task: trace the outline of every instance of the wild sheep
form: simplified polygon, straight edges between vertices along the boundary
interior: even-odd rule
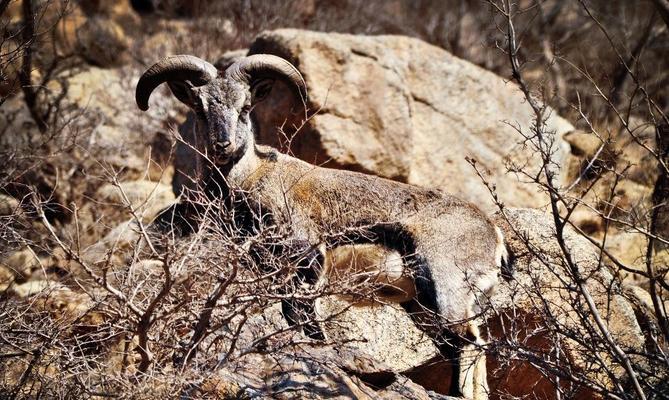
[[[246,202],[264,215],[270,215],[276,223],[289,226],[296,243],[318,248],[333,249],[351,243],[371,246],[359,248],[365,251],[379,251],[378,259],[392,252],[399,254],[414,280],[415,298],[425,311],[417,321],[437,339],[446,341],[442,351],[459,358],[458,368],[454,368],[453,391],[470,398],[487,398],[487,388],[484,356],[479,346],[483,343],[475,322],[478,296],[488,292],[497,284],[499,271],[507,264],[507,254],[500,230],[476,207],[448,194],[360,173],[319,167],[255,143],[253,122],[250,114],[254,106],[265,99],[277,80],[290,84],[296,96],[306,99],[306,84],[297,69],[286,60],[272,55],[253,55],[241,59],[223,71],[218,71],[211,63],[190,55],[169,56],[149,68],[138,81],[135,98],[140,109],[147,110],[150,95],[161,83],[167,83],[175,97],[192,109],[196,117],[196,145],[213,163],[206,185],[215,188],[212,195],[228,197],[235,191],[244,192]],[[319,251],[320,262],[324,262],[324,253]]]

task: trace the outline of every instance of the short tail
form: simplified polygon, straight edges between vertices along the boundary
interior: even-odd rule
[[[499,227],[495,227],[497,235],[496,255],[495,256],[498,261],[498,267],[500,268],[501,274],[504,279],[508,280],[512,279],[514,272],[514,267],[515,257],[504,238],[504,235]]]

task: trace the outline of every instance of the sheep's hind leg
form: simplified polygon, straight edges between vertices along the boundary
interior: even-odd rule
[[[486,360],[483,348],[485,344],[484,340],[480,336],[479,328],[473,320],[468,323],[468,329],[469,337],[461,344],[458,362],[458,385],[462,396],[475,400],[484,400],[488,398],[489,388],[487,382]]]
[[[465,335],[459,334],[452,330],[444,330],[439,336],[436,341],[441,354],[452,366],[452,374],[450,388],[448,394],[452,396],[460,396],[468,399],[477,400],[484,400],[488,398],[488,390],[485,357],[482,347],[485,343],[475,333],[479,331],[471,321],[468,325],[469,332]]]
[[[425,264],[418,264],[416,275],[416,281],[417,296],[415,300],[403,305],[410,314],[419,328],[427,333],[431,334],[441,354],[452,366],[452,375],[450,384],[449,395],[454,396],[463,396],[470,399],[480,400],[488,398],[488,390],[485,363],[485,355],[482,348],[484,342],[481,338],[475,319],[457,324],[448,324],[449,320],[458,320],[454,317],[447,319],[438,311],[437,302],[437,292],[430,271]],[[469,313],[462,316],[466,318]]]

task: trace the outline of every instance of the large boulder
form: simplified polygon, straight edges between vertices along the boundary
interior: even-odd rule
[[[261,34],[250,47],[249,54],[271,53],[288,59],[303,73],[309,89],[309,109],[316,114],[293,136],[291,127],[300,125],[301,116],[286,112],[295,104],[286,101],[285,90],[281,90],[256,110],[260,128],[259,140],[291,152],[307,161],[332,167],[357,170],[419,185],[442,188],[491,211],[493,207],[488,191],[465,158],[471,157],[496,185],[502,201],[511,206],[532,207],[544,205],[546,200],[534,187],[522,184],[515,175],[507,174],[505,166],[508,160],[524,162],[527,157],[522,155],[517,127],[527,134],[532,124],[534,114],[515,85],[492,73],[417,39],[400,36],[363,36],[282,29]],[[545,128],[556,135],[555,161],[561,166],[568,152],[568,146],[560,137],[574,128],[566,121],[552,113]],[[536,168],[539,159],[530,157],[529,168]],[[283,133],[277,133],[277,125],[283,126]]]
[[[306,344],[275,355],[253,354],[242,358],[217,373],[216,378],[223,382],[235,382],[237,396],[242,393],[251,398],[262,398],[269,395],[273,398],[282,399],[302,398],[307,399],[404,399],[427,400],[456,400],[457,398],[439,394],[425,389],[403,376],[394,374],[385,366],[377,361],[352,353],[348,349],[330,345],[314,345]],[[208,385],[203,385],[201,393],[209,394]],[[228,388],[228,384],[219,386],[224,390]]]
[[[405,376],[398,373],[398,367],[415,362],[415,356],[409,355],[409,360],[391,359],[382,354],[366,352],[361,341],[375,339],[371,332],[365,337],[352,338],[361,332],[351,332],[347,341],[342,337],[329,337],[325,343],[305,341],[299,332],[286,331],[287,325],[279,304],[274,304],[255,312],[242,322],[236,341],[236,349],[222,368],[212,378],[221,385],[201,385],[202,394],[209,392],[208,388],[219,387],[216,391],[229,389],[229,383],[234,381],[235,391],[254,398],[263,398],[267,396],[280,399],[287,398],[378,399],[438,399],[449,400],[454,398],[438,394],[413,382]],[[411,326],[401,325],[396,329],[387,326],[386,330],[407,330],[404,336],[400,333],[389,333],[385,336],[395,336],[395,341],[386,343],[403,345],[402,339],[414,340],[413,344],[419,346],[412,337]],[[345,317],[329,321],[326,328],[330,334],[336,331],[333,326],[343,322],[338,328],[343,334],[348,326]],[[376,326],[378,334],[382,329],[375,323],[391,321],[367,320],[371,328]],[[259,351],[248,351],[258,345],[258,338],[266,338]],[[330,311],[337,307],[330,298]],[[375,337],[384,338],[383,334]]]
[[[357,306],[351,307],[350,303],[334,297],[318,299],[317,310],[321,318],[325,321],[322,325],[326,336],[331,342],[348,343],[361,354],[365,354],[389,366],[394,372],[407,372],[418,366],[427,364],[440,354],[428,335],[418,329],[404,309],[398,305],[383,304],[379,303],[361,307]]]

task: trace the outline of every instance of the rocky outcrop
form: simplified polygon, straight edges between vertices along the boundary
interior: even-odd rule
[[[175,107],[165,92],[159,93],[152,98],[152,109],[149,114],[148,118],[137,109],[133,99],[135,79],[139,78],[140,70],[134,67],[123,67],[115,70],[91,67],[77,72],[71,76],[59,77],[49,83],[49,98],[43,99],[45,103],[54,102],[59,107],[52,112],[53,126],[58,140],[65,142],[80,139],[80,153],[87,153],[88,157],[103,161],[114,167],[145,171],[148,163],[144,157],[148,155],[157,133],[163,133],[166,127],[164,120],[179,117],[181,109]],[[31,154],[28,150],[40,146],[44,136],[40,135],[21,97],[7,99],[0,111],[0,126],[3,132],[13,132],[0,137],[0,143],[5,151],[22,151],[26,154]],[[139,120],[140,115],[144,118]]]
[[[32,39],[32,62],[33,84],[37,84],[44,75],[53,73],[54,67],[63,67],[75,59],[80,59],[91,65],[106,68],[118,67],[130,62],[131,37],[126,33],[137,29],[140,23],[139,16],[132,9],[127,1],[103,2],[99,1],[49,2],[33,2],[32,9],[35,24],[36,40]],[[7,36],[2,42],[3,53],[9,55],[8,49],[14,51],[25,45],[21,34],[24,23],[24,19],[21,1],[11,1],[2,17],[3,31]],[[18,72],[22,64],[22,54],[18,53],[0,63],[2,75],[0,82],[0,96],[10,96],[21,92],[18,76]]]
[[[111,204],[124,209],[131,208],[134,213],[146,223],[150,222],[157,214],[160,211],[175,201],[175,197],[170,187],[162,183],[145,180],[122,182],[117,185],[111,184],[107,184],[98,189],[96,197],[99,201]]]
[[[309,107],[314,114],[292,138],[291,129],[304,115],[282,112],[293,107],[289,89],[278,84],[269,100],[254,110],[260,126],[260,139],[311,162],[361,171],[420,185],[445,189],[491,210],[490,195],[464,157],[473,157],[497,186],[502,202],[517,206],[542,206],[545,198],[503,171],[508,160],[523,160],[515,139],[519,134],[504,121],[528,130],[532,116],[515,87],[497,76],[416,39],[393,36],[370,37],[283,30],[262,34],[251,47],[251,52],[270,52],[290,59],[303,72],[310,90]],[[164,137],[169,123],[183,119],[183,111],[163,87],[152,96],[150,114],[139,114],[131,97],[139,70],[125,65],[116,69],[87,68],[50,87],[54,94],[63,93],[62,122],[76,115],[64,128],[64,143],[76,143],[65,152],[45,156],[41,175],[26,175],[26,180],[63,205],[77,204],[77,220],[56,225],[63,239],[81,236],[81,255],[91,266],[118,267],[111,283],[126,279],[126,270],[146,272],[143,276],[160,279],[163,263],[134,251],[139,241],[137,221],[130,220],[130,208],[145,224],[175,199],[167,183],[172,178],[167,159],[156,154],[169,154]],[[216,396],[258,397],[269,392],[289,397],[332,397],[441,399],[450,386],[452,366],[440,356],[431,339],[417,328],[401,306],[384,304],[349,308],[344,300],[329,296],[317,302],[328,344],[311,343],[294,330],[297,346],[249,352],[207,378],[195,391]],[[602,358],[614,376],[623,376],[620,365],[607,354],[589,352],[588,343],[598,339],[591,320],[572,286],[554,235],[552,220],[539,211],[507,208],[506,217],[497,217],[517,258],[515,278],[500,285],[487,319],[489,381],[494,396],[535,394],[549,398],[556,393],[552,383],[540,373],[530,355],[553,355],[558,345],[570,370],[607,388],[612,378],[591,367]],[[54,246],[23,245],[3,255],[0,265],[0,296],[26,302],[47,298],[40,306],[57,316],[78,319],[94,306],[80,290],[87,274]],[[652,323],[652,315],[640,325],[636,318],[652,314],[652,305],[644,289],[622,287],[587,241],[569,230],[565,239],[581,273],[589,277],[587,287],[614,340],[632,355],[653,339],[643,326]],[[21,154],[40,146],[39,135],[21,99],[11,98],[0,109],[0,129],[13,135],[0,135],[0,146]],[[565,176],[573,178],[582,171],[583,159],[597,154],[600,142],[578,130],[564,136],[579,163],[566,164],[563,134],[573,129],[565,120],[552,115],[548,127],[556,133],[556,163],[568,166]],[[630,183],[619,187],[630,207],[648,200],[640,195],[655,178],[634,166]],[[632,264],[642,257],[647,244],[640,235],[617,235],[608,244],[619,248],[625,262]],[[261,316],[253,314],[257,326],[283,333],[288,330],[275,298],[270,311]],[[14,197],[0,195],[0,217],[23,213],[25,197],[13,192]],[[581,224],[594,233],[602,229],[601,221],[584,211]],[[99,64],[114,63],[112,46],[103,48]],[[237,348],[253,342],[262,330],[248,330]],[[188,295],[201,296],[192,309],[199,312],[208,293],[192,291]],[[108,8],[101,2],[85,13],[93,18]],[[577,398],[593,397],[587,389],[575,388]],[[180,328],[186,341],[192,318]],[[634,158],[633,146],[626,146],[625,160]],[[102,28],[113,36],[119,32],[113,24]],[[119,349],[116,354],[136,354],[136,350]],[[221,65],[240,55],[239,51],[221,61]],[[285,137],[275,131],[278,125],[284,126]],[[46,177],[37,186],[35,176]],[[162,383],[167,394],[174,389]],[[119,183],[109,184],[112,174]]]
[[[359,353],[364,354],[390,367],[395,372],[406,372],[418,366],[428,363],[438,356],[439,352],[428,335],[417,328],[411,318],[400,305],[377,304],[363,307],[357,306],[351,307],[348,302],[335,298],[318,299],[318,306],[319,316],[326,321],[323,325],[324,332],[328,339],[336,342],[347,343]]]
[[[421,386],[399,372],[397,367],[404,368],[402,364],[411,363],[416,359],[387,359],[391,364],[384,362],[384,354],[366,352],[359,346],[366,346],[359,341],[384,339],[402,333],[387,333],[385,337],[378,322],[389,324],[391,320],[366,320],[370,330],[363,339],[353,331],[346,342],[345,337],[329,338],[327,343],[303,341],[299,332],[292,332],[293,339],[282,338],[275,333],[287,327],[279,305],[275,304],[250,317],[243,326],[236,343],[238,349],[247,349],[260,337],[268,338],[263,350],[246,354],[235,352],[228,363],[212,377],[212,382],[202,384],[200,393],[218,393],[232,389],[236,396],[264,397],[268,395],[281,399],[287,398],[382,399],[450,400],[455,398],[440,394]],[[402,338],[396,336],[394,341],[386,341],[390,345],[400,343],[400,349],[407,349],[401,340],[421,337],[409,329]],[[347,330],[346,317],[330,323],[334,325],[344,322],[338,329],[343,333]],[[400,326],[384,325],[387,331],[400,330]],[[348,314],[361,317],[365,314]],[[335,329],[326,327],[333,334]],[[403,350],[395,350],[397,356]],[[373,332],[382,334],[375,337]]]
[[[72,215],[66,206],[73,202],[93,213],[80,215],[82,224],[96,228],[108,224],[107,228],[115,226],[120,220],[114,218],[93,222],[108,210],[103,206],[80,200],[80,196],[95,197],[95,192],[114,175],[118,181],[148,180],[170,182],[173,168],[169,165],[170,139],[166,133],[168,121],[182,115],[180,110],[163,91],[154,97],[150,114],[142,114],[136,107],[132,98],[134,91],[134,78],[140,74],[137,69],[128,66],[117,69],[88,68],[66,77],[59,77],[49,83],[49,100],[56,103],[50,118],[52,126],[46,134],[40,133],[22,98],[16,97],[7,99],[0,110],[0,131],[7,134],[0,135],[1,153],[16,162],[5,170],[11,183],[2,190],[25,204],[30,202],[29,192],[34,188],[40,196],[50,202],[47,211],[50,218],[68,221]],[[21,154],[26,161],[22,164],[15,164],[21,160],[11,158],[11,154]],[[68,171],[68,175],[62,175],[62,171]],[[31,163],[31,158],[40,161]]]
[[[241,392],[247,396],[256,397],[272,393],[272,398],[285,399],[301,398],[312,399],[328,398],[335,399],[380,399],[453,400],[458,399],[431,391],[413,382],[405,376],[395,374],[388,367],[377,361],[334,346],[318,346],[304,345],[273,357],[261,355],[245,357],[217,375],[219,381],[236,383],[235,393],[238,397]],[[223,390],[230,388],[229,383],[220,385]],[[204,386],[202,393],[209,393]]]
[[[535,394],[552,398],[556,395],[554,385],[541,374],[531,361],[532,354],[548,354],[561,348],[562,360],[568,369],[582,374],[597,385],[606,389],[612,385],[611,377],[602,371],[603,363],[617,379],[624,379],[625,372],[619,361],[612,361],[610,354],[593,352],[596,343],[604,343],[604,337],[595,324],[592,312],[585,303],[584,292],[577,288],[577,279],[564,260],[564,254],[558,243],[553,217],[537,210],[507,209],[504,214],[498,214],[495,219],[505,233],[511,252],[517,257],[514,263],[516,269],[513,279],[502,283],[492,298],[493,312],[487,323],[492,342],[498,341],[508,345],[508,351],[525,353],[529,358],[510,361],[504,349],[496,356],[488,357],[489,382],[492,389],[513,395],[526,394],[528,386],[532,386]],[[567,228],[564,233],[565,244],[581,277],[587,277],[586,289],[592,297],[602,320],[616,342],[630,355],[644,349],[645,339],[635,313],[635,309],[624,293],[620,282],[600,260],[598,251],[589,241]],[[576,398],[591,398],[592,394],[587,388],[576,389]]]

